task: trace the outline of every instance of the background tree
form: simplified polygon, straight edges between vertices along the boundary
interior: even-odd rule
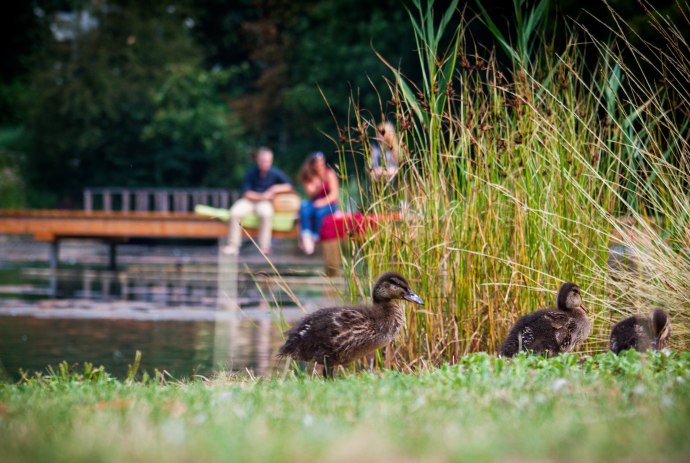
[[[223,85],[232,77],[229,71],[205,71],[190,65],[170,65],[168,71],[169,75],[154,96],[154,111],[152,119],[142,130],[142,139],[148,147],[150,155],[143,160],[149,164],[145,170],[153,175],[146,177],[146,181],[157,186],[221,185],[228,186],[239,180],[240,172],[233,169],[240,155],[247,150],[244,141],[242,127],[237,117],[219,97],[218,87]]]
[[[185,29],[185,13],[172,8],[156,7],[142,2],[138,4],[109,5],[99,9],[96,4],[88,4],[85,9],[72,12],[61,39],[60,33],[47,49],[40,67],[33,76],[36,100],[27,123],[31,149],[25,172],[33,192],[41,193],[34,203],[45,204],[77,197],[82,187],[90,185],[137,185],[166,183],[151,165],[151,153],[141,131],[152,121],[156,108],[156,94],[170,75],[169,63],[197,65],[201,51]],[[84,20],[84,16],[92,18],[90,23]]]
[[[273,0],[191,0],[151,2],[142,0],[37,0],[11,3],[0,21],[0,37],[6,46],[0,52],[0,168],[4,173],[0,207],[29,204],[37,207],[78,206],[85,186],[199,186],[236,187],[242,172],[251,161],[246,154],[257,145],[269,145],[276,151],[276,163],[293,175],[307,152],[318,149],[330,153],[335,148],[327,136],[336,137],[334,117],[341,126],[347,121],[351,97],[375,119],[390,118],[385,77],[391,75],[373,51],[377,52],[414,81],[419,81],[414,43],[405,1]],[[577,16],[595,36],[605,37],[610,33],[600,19],[609,17],[604,2],[584,5],[572,0],[555,0],[550,4],[549,27],[556,32],[554,44],[565,43],[572,34],[550,18]],[[486,4],[487,12],[508,38],[515,19],[513,0],[497,0]],[[635,2],[609,1],[630,22],[644,27],[644,12]],[[501,50],[483,28],[470,22],[468,41],[476,41],[480,47]],[[657,0],[654,5],[669,16],[680,14],[673,0]],[[443,11],[448,1],[435,2],[436,10]]]
[[[335,148],[325,134],[334,135],[334,115],[341,124],[347,117],[350,96],[357,95],[364,107],[380,112],[378,93],[385,89],[384,76],[390,75],[373,50],[411,70],[414,45],[404,4],[397,1],[368,2],[357,0],[353,2],[326,1],[293,2],[286,0],[258,0],[241,3],[234,9],[220,8],[215,0],[199,1],[200,8],[208,12],[200,16],[199,39],[210,52],[210,64],[231,68],[243,60],[248,65],[245,77],[240,82],[242,91],[232,90],[237,96],[231,103],[246,128],[249,142],[254,145],[265,144],[275,148],[278,162],[293,174],[308,152],[319,149],[328,153]],[[218,42],[227,45],[225,53],[217,46]]]

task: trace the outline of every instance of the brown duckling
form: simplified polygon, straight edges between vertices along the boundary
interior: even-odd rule
[[[521,350],[530,351],[537,353],[546,353],[551,356],[572,350],[589,335],[591,325],[582,302],[580,289],[575,283],[567,282],[560,287],[557,297],[557,309],[545,309],[520,317],[511,329],[499,350],[502,356],[512,357]]]
[[[642,315],[635,315],[618,322],[612,329],[610,340],[610,350],[617,354],[623,350],[632,349],[642,352],[652,348],[657,350],[663,349],[671,331],[671,326],[669,318],[666,312],[661,309],[653,309],[648,316]]]
[[[396,272],[386,272],[379,277],[372,290],[373,305],[348,306],[323,308],[306,316],[292,327],[286,334],[287,338],[278,355],[302,361],[313,361],[324,366],[323,374],[327,377],[333,377],[335,367],[352,362],[390,343],[397,335],[405,322],[405,310],[397,301],[403,299],[419,304],[423,304],[423,300],[411,290],[406,279]]]

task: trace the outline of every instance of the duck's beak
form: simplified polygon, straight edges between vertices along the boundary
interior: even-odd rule
[[[424,301],[417,295],[411,290],[407,290],[409,291],[403,296],[404,299],[417,304],[424,305]]]

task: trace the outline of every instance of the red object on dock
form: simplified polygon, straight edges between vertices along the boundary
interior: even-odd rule
[[[365,215],[360,213],[348,214],[339,213],[326,217],[323,222],[320,232],[320,240],[336,240],[363,235],[369,229],[375,228],[379,220],[390,218],[394,219],[396,217],[388,217],[384,218],[376,215]]]

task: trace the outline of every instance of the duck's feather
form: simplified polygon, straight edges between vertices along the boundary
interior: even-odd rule
[[[556,330],[559,330],[567,326],[570,321],[571,317],[564,313],[552,310],[545,310],[542,311],[544,319],[548,322],[551,327]]]
[[[571,350],[587,336],[589,324],[584,313],[575,316],[558,310],[544,309],[519,318],[510,331],[501,348],[502,355],[511,356],[522,350],[527,350],[537,352],[543,352],[552,355]]]
[[[641,315],[634,315],[619,322],[612,328],[610,339],[610,350],[617,354],[623,350],[632,349],[640,351],[645,351],[653,347],[654,340],[654,336],[649,318]]]
[[[382,316],[381,310],[375,310],[370,306],[354,306],[350,307],[337,307],[321,309],[307,316],[286,333],[287,339],[278,355],[292,357],[298,360],[311,361],[332,365],[347,363],[391,342],[404,322],[404,311],[401,317]],[[400,311],[392,303],[390,309]]]

